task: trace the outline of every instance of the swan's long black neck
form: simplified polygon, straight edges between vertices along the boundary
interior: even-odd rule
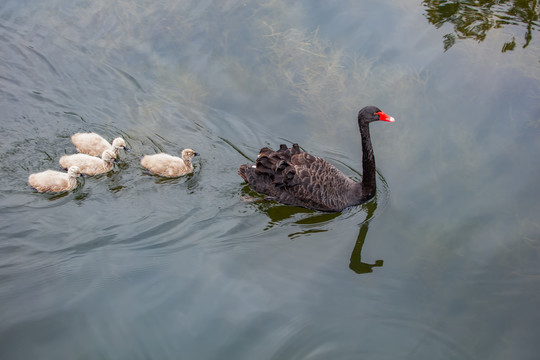
[[[370,136],[369,123],[359,122],[359,127],[361,135],[362,151],[362,166],[363,172],[362,176],[360,200],[363,202],[368,200],[375,196],[376,190],[376,175],[375,160]]]

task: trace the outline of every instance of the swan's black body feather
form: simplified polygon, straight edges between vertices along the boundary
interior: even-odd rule
[[[355,189],[359,184],[355,182],[346,176],[334,166],[322,158],[316,157],[300,150],[295,143],[292,148],[288,148],[283,143],[278,151],[274,151],[266,147],[261,150],[257,159],[255,167],[248,165],[242,165],[239,170],[240,176],[257,192],[267,195],[269,199],[288,205],[294,205],[322,211],[338,211],[355,204],[355,200],[351,201],[350,194],[351,189]]]

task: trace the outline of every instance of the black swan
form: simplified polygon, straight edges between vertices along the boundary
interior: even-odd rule
[[[394,122],[394,118],[387,115],[375,106],[366,106],[358,112],[358,121],[362,144],[362,165],[363,173],[361,183],[355,182],[325,160],[302,151],[297,144],[293,144],[292,148],[288,148],[285,144],[280,145],[280,150],[274,151],[267,147],[261,149],[256,161],[256,165],[242,164],[238,171],[239,175],[257,192],[267,195],[267,199],[274,200],[287,205],[294,205],[321,211],[334,212],[340,211],[350,206],[358,205],[367,201],[375,196],[376,190],[376,176],[375,161],[369,131],[369,123],[376,121],[383,121]]]

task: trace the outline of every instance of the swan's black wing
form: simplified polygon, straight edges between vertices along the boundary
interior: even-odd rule
[[[357,184],[324,159],[313,156],[299,149],[298,145],[294,144],[292,148],[288,148],[284,145],[280,145],[280,149],[277,152],[266,147],[261,149],[255,165],[242,165],[239,170],[239,175],[250,185],[253,190],[266,195],[271,199],[289,205],[295,205],[323,211],[339,211],[346,207],[354,204],[354,198],[352,198],[351,193]]]

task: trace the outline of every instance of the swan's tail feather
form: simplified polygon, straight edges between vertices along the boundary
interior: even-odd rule
[[[274,151],[267,148],[262,149],[256,163],[256,171],[262,174],[266,174],[270,179],[272,184],[278,187],[289,186],[293,185],[292,181],[293,181],[296,171],[294,167],[291,163],[291,150],[286,147],[283,143],[278,151]]]
[[[254,170],[252,169],[254,168],[249,165],[246,164],[242,165],[241,165],[238,171],[238,174],[242,177],[245,182],[250,183],[250,178],[251,180],[252,176],[250,176],[250,170]]]
[[[278,188],[295,185],[294,179],[296,174],[296,169],[292,162],[292,156],[302,152],[297,144],[293,144],[292,148],[287,148],[286,144],[281,144],[279,150],[275,151],[267,147],[261,149],[256,162],[255,166],[243,165],[239,168],[239,175],[248,183],[253,186],[259,187],[269,187]],[[257,191],[265,192],[261,189]],[[266,192],[270,191],[269,188]]]

